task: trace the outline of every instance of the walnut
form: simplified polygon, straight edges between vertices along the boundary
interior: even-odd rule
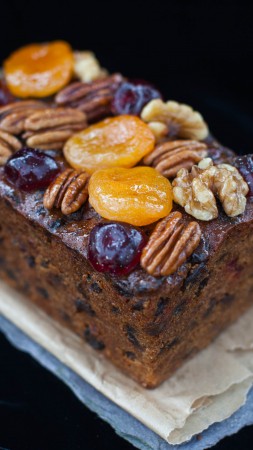
[[[173,190],[174,201],[184,207],[187,213],[200,220],[208,221],[218,217],[218,211],[215,196],[219,198],[226,214],[232,218],[243,213],[246,206],[246,196],[249,190],[248,186],[236,168],[228,164],[221,164],[214,166],[211,158],[205,158],[197,166],[193,166],[190,173],[187,169],[181,169],[178,173],[172,184]]]
[[[148,125],[150,129],[153,133],[155,137],[156,141],[160,141],[163,138],[167,136],[168,132],[168,128],[166,124],[161,122],[149,122]]]
[[[167,128],[167,134],[179,138],[202,140],[206,138],[208,134],[208,127],[200,113],[193,110],[190,106],[173,101],[164,102],[160,99],[154,99],[147,104],[143,109],[141,113],[141,118],[146,122],[151,124],[151,131],[154,122],[164,124]],[[165,130],[163,126],[159,134],[159,129],[156,133],[157,141],[164,136]]]
[[[243,213],[245,209],[246,205],[246,196],[249,190],[249,188],[247,184],[236,168],[228,164],[221,164],[217,166],[218,170],[214,182],[216,193],[221,202],[225,212],[229,217],[234,217]]]
[[[198,178],[199,177],[194,178],[191,173],[188,172],[188,170],[183,168],[178,173],[172,184],[173,186],[173,193],[174,201],[184,207],[186,212],[191,215],[197,219],[207,221],[211,220],[218,217],[218,211],[215,198],[212,192],[207,185]]]
[[[107,75],[107,71],[101,67],[93,52],[87,51],[75,51],[74,54],[74,73],[81,81],[86,82],[90,82],[99,79],[103,78]]]

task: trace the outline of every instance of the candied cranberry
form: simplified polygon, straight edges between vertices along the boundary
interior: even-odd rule
[[[209,148],[208,151],[208,156],[212,158],[215,163],[215,164],[228,163],[229,163],[234,156],[235,154],[233,151],[225,147],[215,147],[213,148]]]
[[[233,163],[235,166],[239,171],[247,183],[249,187],[249,192],[248,196],[253,198],[253,156],[252,154],[250,155],[238,156],[238,157],[234,159]]]
[[[53,180],[60,170],[55,160],[44,152],[37,149],[27,148],[23,148],[10,157],[5,166],[4,169],[5,174],[8,180],[18,188],[25,191],[33,191],[33,190],[46,188]]]
[[[131,82],[122,83],[114,94],[114,98],[112,102],[112,111],[114,115],[129,114],[135,115],[139,115],[143,108],[147,103],[153,99],[157,98],[161,98],[160,92],[154,87],[146,82],[138,81]]]
[[[0,80],[0,107],[5,105],[14,101],[14,98],[8,89],[4,81],[2,80]]]
[[[107,222],[108,223],[98,224],[91,230],[88,251],[88,258],[93,267],[100,272],[108,272],[119,275],[123,275],[128,273],[136,267],[140,260],[141,251],[146,243],[147,239],[144,233],[127,224],[118,222],[117,223]]]

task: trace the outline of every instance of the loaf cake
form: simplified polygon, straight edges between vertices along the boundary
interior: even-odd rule
[[[252,185],[253,155],[240,156],[218,143],[211,135],[201,115],[188,106],[174,101],[165,102],[156,87],[142,81],[131,81],[119,74],[107,74],[91,52],[75,52],[63,41],[47,44],[34,44],[18,50],[5,61],[0,88],[0,203],[0,276],[54,319],[75,332],[95,350],[103,353],[117,367],[146,388],[154,388],[166,379],[189,358],[205,347],[252,304],[253,284],[253,222]]]

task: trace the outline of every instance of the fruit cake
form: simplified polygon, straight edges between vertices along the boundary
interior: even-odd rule
[[[0,83],[0,243],[0,276],[46,312],[51,317],[76,333],[95,350],[104,354],[116,366],[143,386],[152,389],[165,380],[186,360],[208,345],[218,334],[250,306],[253,290],[253,204],[253,160],[252,155],[240,156],[218,143],[212,136],[201,114],[189,106],[172,100],[164,101],[160,91],[148,82],[130,80],[120,74],[110,74],[100,66],[93,53],[73,51],[67,42],[33,44],[17,50],[3,63],[3,74]]]

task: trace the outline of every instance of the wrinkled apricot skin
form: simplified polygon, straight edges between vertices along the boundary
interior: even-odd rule
[[[138,163],[145,155],[151,152],[154,147],[154,136],[147,125],[143,121],[137,117],[129,115],[123,115],[112,118],[109,118],[89,127],[83,131],[70,138],[65,145],[64,150],[64,155],[69,164],[74,168],[85,170],[90,173],[100,169],[114,167],[123,167],[127,168],[132,167]]]
[[[150,224],[168,215],[172,208],[172,190],[170,182],[153,168],[139,166],[131,169],[117,168],[104,169],[96,172],[91,176],[89,184],[89,202],[98,213],[105,219],[126,222],[136,226],[142,226]]]
[[[73,53],[69,44],[63,41],[57,41],[47,44],[34,44],[28,45],[19,49],[10,55],[4,62],[4,71],[7,84],[9,89],[13,95],[23,98],[30,97],[45,97],[54,94],[68,83],[72,77],[74,64]]]

